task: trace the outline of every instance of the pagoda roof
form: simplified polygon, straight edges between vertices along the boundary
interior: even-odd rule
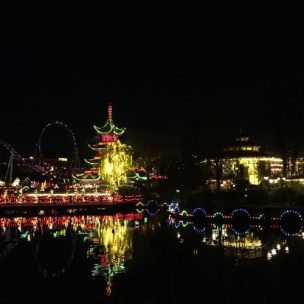
[[[92,166],[98,165],[98,163],[99,159],[94,159],[90,160],[84,159],[85,162],[90,165],[94,165]],[[97,162],[94,161],[98,160],[97,161]]]
[[[91,150],[96,151],[105,150],[106,148],[104,144],[100,143],[93,145],[88,144],[88,146]]]
[[[233,143],[230,144],[223,148],[224,153],[227,155],[252,156],[261,154],[261,147],[259,144],[252,142],[248,136],[242,136],[236,137]]]
[[[115,125],[113,121],[110,121],[108,119],[104,126],[100,127],[93,125],[94,128],[98,134],[110,134],[121,135],[125,132],[126,128],[120,128]]]
[[[127,129],[123,128],[120,128],[115,125],[112,118],[112,107],[111,102],[108,106],[108,118],[105,124],[101,127],[95,126],[95,125],[93,126],[97,133],[100,134],[109,134],[122,135],[125,131]]]
[[[76,179],[78,181],[96,181],[100,180],[101,176],[97,176],[93,173],[89,172],[84,172],[83,174],[76,176],[77,175],[72,175],[74,179]]]

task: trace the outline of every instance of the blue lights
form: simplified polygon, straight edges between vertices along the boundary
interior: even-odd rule
[[[242,208],[240,208],[233,210],[233,212],[231,214],[232,219],[235,219],[237,215],[245,214],[248,217],[249,221],[251,217],[249,212],[247,210]]]
[[[202,216],[207,217],[206,211],[204,209],[200,208],[196,208],[193,212],[193,217],[200,216]]]
[[[205,232],[208,225],[217,224],[227,225],[227,228],[232,230],[235,235],[242,237],[249,233],[251,227],[257,227],[262,224],[269,224],[271,228],[275,228],[280,229],[284,236],[298,236],[303,230],[303,216],[299,211],[292,209],[288,209],[278,214],[270,214],[266,215],[262,213],[252,216],[249,211],[243,208],[238,208],[227,214],[217,211],[211,214],[207,213],[205,209],[198,207],[191,212],[191,210],[181,210],[179,201],[172,201],[162,209],[169,212],[169,223],[173,225],[176,229],[185,228],[190,225],[192,225],[195,232],[200,233]],[[137,205],[138,212],[142,212],[141,207],[145,207],[147,212],[151,216],[155,216],[163,206],[158,204],[158,202],[154,200],[149,200],[146,205],[140,202]]]
[[[301,214],[297,211],[296,210],[288,209],[281,213],[280,218],[280,222],[281,224],[280,229],[282,233],[286,236],[294,236],[299,235],[302,231],[302,226],[303,218]]]
[[[285,219],[287,216],[292,215],[296,215],[297,218],[301,221],[303,220],[302,216],[298,211],[290,209],[287,210],[281,213],[280,218],[281,221]]]

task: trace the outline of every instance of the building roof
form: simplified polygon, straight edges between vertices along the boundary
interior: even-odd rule
[[[223,155],[227,157],[235,157],[246,156],[251,157],[258,156],[262,156],[261,150],[261,146],[259,144],[252,142],[248,136],[244,136],[242,135],[237,137],[236,137],[233,142],[229,145],[225,146],[223,149]]]

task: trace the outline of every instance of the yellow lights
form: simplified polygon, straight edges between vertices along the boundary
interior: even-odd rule
[[[226,239],[223,243],[224,246],[227,247],[239,248],[250,249],[260,249],[262,248],[262,244],[261,240],[258,239],[251,236],[247,237],[245,237],[237,239],[237,238],[230,239]]]
[[[124,144],[123,144],[118,140],[115,142],[109,143],[105,152],[101,160],[99,165],[98,172],[102,179],[112,185],[117,186],[122,184],[127,183],[127,177],[126,173],[132,165],[132,156],[130,147]]]
[[[249,137],[241,136],[242,137],[238,137],[237,136],[236,141],[241,142],[245,142],[249,141]]]
[[[281,244],[277,244],[276,248],[277,250],[281,250]]]
[[[202,242],[210,246],[219,246],[219,242],[223,247],[226,256],[231,256],[243,259],[253,259],[258,257],[262,257],[264,254],[264,246],[260,238],[255,234],[251,232],[241,237],[237,235],[230,234],[227,229],[227,226],[222,226],[221,228],[213,226],[211,238],[203,238]]]
[[[250,184],[255,185],[259,185],[263,180],[266,175],[270,179],[274,177],[276,178],[282,175],[283,171],[283,159],[275,157],[257,156],[253,157],[245,156],[240,156],[236,157],[226,158],[222,159],[223,177],[230,178],[234,176],[235,179],[241,179],[248,180]]]
[[[253,149],[253,147],[241,147],[241,150],[246,151],[252,151]]]
[[[304,178],[287,178],[289,179],[284,179],[288,182],[289,182],[301,184],[303,185],[304,183]]]
[[[285,247],[285,253],[289,253],[289,249],[288,246],[284,246],[286,245],[286,241],[284,241],[284,242],[280,244],[279,242],[276,246],[277,247],[274,247],[268,251],[266,257],[269,262],[272,258],[273,258],[279,254],[283,247]]]
[[[132,239],[133,229],[128,226],[128,222],[125,218],[124,220],[116,219],[110,216],[105,216],[99,224],[99,226],[97,229],[98,240],[98,244],[102,245],[104,249],[104,262],[107,266],[111,268],[114,275],[117,269],[121,269],[126,261],[132,259],[133,252],[132,245]]]
[[[304,184],[303,175],[304,177],[304,157],[296,157],[298,158],[287,157],[284,170],[283,158],[274,156],[267,156],[261,152],[261,146],[250,142],[248,137],[244,136],[240,136],[235,139],[234,143],[222,149],[227,152],[219,161],[221,170],[221,184],[224,188],[224,181],[230,179],[236,184],[237,181],[244,181],[253,185],[258,185],[262,182],[276,183],[282,180],[287,182],[292,181],[300,184]],[[204,166],[209,166],[210,172],[210,181],[217,176],[218,167],[215,159],[206,159],[201,162]]]
[[[58,161],[63,162],[67,162],[68,160],[68,158],[62,157],[58,158]]]
[[[97,231],[99,239],[99,243],[104,246],[105,252],[106,260],[110,261],[113,263],[121,263],[128,259],[132,258],[132,230],[126,226],[128,226],[127,220],[114,219],[110,217],[105,217]]]
[[[271,252],[272,256],[277,254],[277,250],[274,248],[275,249],[271,249]]]
[[[258,159],[256,158],[240,158],[239,160],[239,164],[243,165],[247,170],[248,174],[248,179],[250,184],[257,185],[259,184],[259,180],[258,163]]]
[[[225,150],[223,151],[250,151],[259,152],[260,150],[260,146],[231,146],[223,149]]]
[[[119,137],[121,135],[125,132],[125,128],[118,128],[114,123],[112,119],[112,106],[108,105],[108,119],[102,127],[93,126],[98,135],[94,140],[96,142],[92,145],[88,144],[89,148],[95,152],[95,156],[89,160],[85,160],[86,163],[93,167],[94,171],[86,170],[82,175],[72,176],[78,181],[88,183],[99,181],[110,186],[113,190],[118,186],[128,183],[127,172],[132,166],[132,147],[120,142]]]

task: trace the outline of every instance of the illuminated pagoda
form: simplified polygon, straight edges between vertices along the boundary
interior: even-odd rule
[[[91,150],[94,151],[95,156],[92,158],[84,161],[92,167],[81,174],[74,176],[77,182],[86,183],[95,183],[97,182],[104,183],[111,186],[119,186],[127,183],[127,171],[132,167],[132,147],[122,143],[118,138],[125,133],[125,128],[120,128],[115,125],[112,118],[112,105],[109,103],[108,110],[108,118],[105,124],[101,127],[93,126],[97,134],[95,142],[88,145]]]

